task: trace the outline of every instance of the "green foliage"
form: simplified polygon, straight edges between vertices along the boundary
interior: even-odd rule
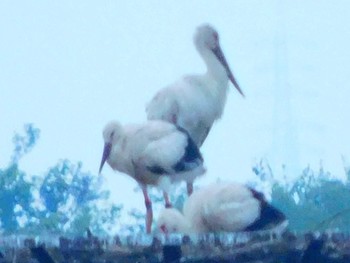
[[[82,164],[73,165],[69,160],[64,160],[59,162],[56,166],[50,168],[40,185],[39,192],[40,199],[43,203],[46,209],[40,212],[38,217],[40,227],[55,232],[61,232],[63,230],[70,234],[76,234],[84,232],[85,229],[89,228],[96,234],[104,235],[110,230],[111,226],[115,225],[118,218],[121,207],[113,205],[106,206],[102,201],[108,200],[110,192],[101,190],[101,184],[100,177],[82,171]]]
[[[0,171],[0,228],[5,234],[14,233],[50,233],[71,234],[76,235],[84,233],[88,227],[94,234],[103,235],[109,233],[116,224],[120,214],[121,207],[107,202],[109,197],[109,192],[102,190],[102,184],[99,177],[83,171],[81,163],[74,164],[67,160],[60,161],[54,166],[50,168],[47,173],[42,176],[31,176],[19,170],[19,160],[33,148],[39,136],[40,131],[31,125],[26,125],[25,128],[26,135],[15,134],[13,141],[15,146],[11,161],[8,167]]]
[[[24,127],[25,131],[25,135],[15,134],[12,140],[15,146],[13,154],[11,158],[12,163],[18,163],[18,162],[22,156],[29,152],[34,146],[39,138],[40,134],[40,130],[34,127],[33,124],[26,124]]]
[[[298,178],[291,183],[272,180],[271,197],[272,204],[281,209],[286,215],[289,221],[289,229],[293,231],[301,232],[318,230],[322,231],[328,229],[350,232],[350,186],[349,175],[345,182],[331,177],[330,173],[324,171],[322,167],[316,172],[307,167]],[[260,165],[255,171],[266,173],[266,169],[259,169]]]
[[[25,174],[19,170],[17,164],[13,164],[4,170],[0,170],[0,211],[1,227],[8,232],[14,232],[20,229],[21,227],[19,222],[19,218],[24,218],[29,216],[32,211],[31,204],[33,201],[33,197],[31,192],[33,185],[25,180]]]

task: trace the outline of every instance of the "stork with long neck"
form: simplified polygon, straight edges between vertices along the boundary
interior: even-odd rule
[[[220,46],[218,33],[211,25],[203,25],[198,27],[194,35],[194,43],[196,48],[206,65],[207,69],[206,73],[199,75],[187,75],[177,81],[173,84],[162,89],[156,94],[147,106],[146,110],[148,119],[153,120],[159,119],[173,123],[185,129],[192,138],[198,147],[201,147],[207,136],[214,122],[221,117],[225,106],[229,80],[243,97],[244,95],[233,74],[228,64]],[[193,190],[193,186],[192,182],[188,182],[187,188],[189,196]]]

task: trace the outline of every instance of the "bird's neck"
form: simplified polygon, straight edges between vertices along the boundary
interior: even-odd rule
[[[206,76],[210,77],[220,84],[227,85],[228,81],[228,78],[226,70],[221,63],[213,53],[213,52],[207,49],[200,49],[199,52],[205,62],[207,69]]]

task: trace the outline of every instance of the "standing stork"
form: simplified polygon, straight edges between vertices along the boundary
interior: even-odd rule
[[[194,45],[206,64],[207,68],[207,72],[202,75],[189,75],[185,76],[173,84],[162,89],[156,94],[146,107],[147,117],[150,121],[159,119],[173,123],[185,129],[192,138],[198,147],[201,147],[207,136],[214,122],[219,119],[222,115],[226,101],[229,79],[242,96],[244,95],[233,75],[222,51],[219,42],[219,37],[217,31],[209,25],[202,25],[198,27],[194,36]],[[188,182],[187,188],[189,196],[193,190],[193,186],[192,182]]]
[[[159,186],[164,192],[164,197],[168,208],[170,204],[167,193],[171,184],[182,180],[191,182],[198,176],[204,174],[203,160],[198,148],[186,131],[170,123],[158,120],[159,121],[149,121],[142,125],[122,125],[116,121],[108,123],[103,131],[104,147],[99,173],[101,173],[103,167],[106,161],[113,170],[117,170],[130,176],[136,180],[140,185],[142,189],[144,197],[146,209],[146,229],[147,233],[151,233],[151,226],[153,218],[152,204],[147,191],[147,185]]]

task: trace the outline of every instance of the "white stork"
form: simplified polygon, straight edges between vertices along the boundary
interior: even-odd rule
[[[157,226],[163,233],[183,233],[188,234],[193,233],[251,231],[269,229],[279,225],[286,225],[287,221],[283,213],[269,204],[261,193],[241,184],[233,183],[216,183],[199,190],[192,194],[184,205],[183,214],[173,208],[167,208],[162,210],[157,221]]]
[[[147,185],[159,186],[164,192],[165,201],[167,206],[171,206],[166,192],[172,183],[184,180],[191,183],[196,177],[204,173],[203,160],[198,148],[186,131],[170,123],[162,121],[149,121],[142,125],[122,125],[115,121],[107,124],[103,132],[104,146],[103,154],[99,171],[100,174],[106,161],[113,170],[117,170],[130,176],[136,180],[141,186],[143,193],[147,212],[146,221],[146,229],[147,233],[151,233],[151,226],[153,218],[152,205],[147,192]]]
[[[201,75],[189,75],[185,76],[174,83],[160,90],[153,98],[146,107],[147,117],[150,121],[159,119],[173,123],[187,130],[190,135],[198,147],[201,147],[209,132],[214,122],[219,119],[222,115],[226,101],[229,79],[242,96],[244,95],[233,75],[222,51],[219,42],[219,37],[217,31],[209,25],[202,25],[198,27],[194,36],[194,43],[197,49],[207,66],[207,70],[205,74]],[[193,188],[192,184],[188,184],[187,187],[189,196],[192,192]]]

